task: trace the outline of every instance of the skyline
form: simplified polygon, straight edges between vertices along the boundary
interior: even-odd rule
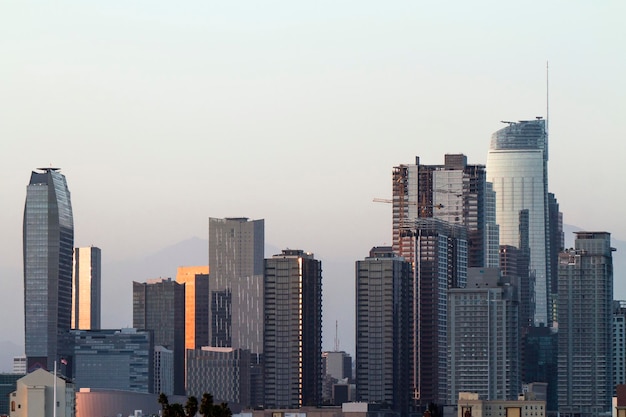
[[[619,171],[626,148],[626,129],[620,118],[626,112],[625,58],[619,52],[626,31],[619,20],[626,6],[616,1],[598,5],[571,5],[563,1],[508,6],[492,2],[446,5],[356,3],[297,5],[281,2],[207,5],[197,1],[176,7],[165,2],[108,5],[34,2],[38,7],[11,1],[0,6],[0,45],[5,52],[0,73],[0,132],[3,161],[0,165],[2,209],[0,266],[19,274],[0,278],[2,293],[22,294],[21,227],[28,173],[39,166],[61,166],[72,195],[75,225],[75,246],[99,246],[103,253],[103,263],[138,258],[191,237],[208,238],[208,218],[244,216],[266,220],[266,242],[281,249],[289,247],[312,252],[322,261],[324,285],[324,330],[324,350],[332,347],[334,315],[353,313],[354,296],[346,302],[345,292],[354,292],[354,262],[364,258],[372,247],[391,243],[391,206],[371,202],[374,197],[391,198],[391,167],[413,161],[417,154],[425,164],[441,164],[445,153],[465,153],[472,164],[485,164],[491,134],[502,127],[500,120],[531,120],[546,113],[546,60],[550,62],[550,142],[547,188],[557,196],[566,223],[588,230],[609,231],[615,239],[626,240],[626,224],[621,223],[625,178]],[[116,287],[130,300],[132,286],[102,272],[103,294]],[[103,299],[102,327],[125,326],[112,315],[111,298]],[[1,324],[0,333],[23,343],[22,322]],[[354,336],[354,327],[340,322],[343,341]],[[19,297],[8,297],[11,310],[24,311]],[[342,269],[325,269],[326,264],[351,262]]]

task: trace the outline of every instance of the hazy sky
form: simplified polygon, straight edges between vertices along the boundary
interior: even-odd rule
[[[302,2],[274,1],[98,1],[3,1],[0,5],[0,237],[0,266],[21,269],[23,203],[31,169],[42,166],[62,167],[72,194],[77,247],[93,244],[102,248],[104,257],[112,261],[136,257],[193,236],[207,238],[208,217],[245,216],[266,221],[266,241],[277,247],[299,248],[316,253],[317,258],[354,261],[366,256],[371,246],[391,243],[391,207],[372,202],[373,197],[390,198],[392,166],[412,162],[417,154],[425,164],[443,163],[443,153],[466,153],[470,163],[485,163],[491,134],[502,127],[501,120],[523,120],[546,115],[546,60],[550,66],[550,190],[557,195],[565,222],[585,229],[606,230],[626,240],[624,158],[626,154],[626,53],[625,1],[532,1],[522,2],[482,1],[328,1]],[[331,298],[336,281],[352,289],[354,277],[325,272],[325,289]],[[13,289],[20,276],[0,276],[0,293]],[[353,314],[353,295],[334,293],[336,300],[348,297],[348,314]],[[21,300],[22,293],[3,296]]]

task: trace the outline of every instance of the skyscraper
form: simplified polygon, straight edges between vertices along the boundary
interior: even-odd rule
[[[72,312],[71,329],[92,330],[100,329],[101,323],[101,251],[98,247],[92,247],[74,248],[73,276],[72,297]]]
[[[529,256],[529,273],[534,276],[535,283],[534,290],[535,307],[533,320],[535,325],[542,323],[552,325],[551,302],[552,298],[550,279],[551,275],[549,258],[550,254],[547,164],[548,160],[548,139],[544,120],[539,119],[530,121],[508,122],[508,126],[493,133],[487,161],[487,181],[491,182],[496,195],[496,220],[500,228],[500,244],[520,248],[522,224],[527,221]]]
[[[516,287],[501,282],[498,268],[469,268],[467,288],[451,288],[448,293],[448,349],[449,353],[448,374],[448,404],[456,404],[461,392],[472,392],[487,400],[516,400],[521,391],[519,345],[518,300]]]
[[[263,348],[265,360],[265,408],[299,408],[303,406],[316,406],[321,404],[322,384],[322,273],[321,262],[310,253],[306,253],[301,250],[283,250],[281,254],[265,260],[264,297],[264,341]]]
[[[374,247],[368,257],[356,264],[356,400],[371,403],[384,403],[401,415],[408,415],[410,403],[410,373],[411,329],[412,273],[411,264],[393,253],[390,247]]]
[[[72,256],[74,241],[74,231],[72,210],[70,196],[65,177],[60,173],[58,168],[41,168],[32,173],[27,189],[23,223],[24,300],[25,320],[25,352],[28,359],[28,371],[37,368],[52,369],[53,363],[63,355],[69,354],[69,333],[71,322],[72,294]]]
[[[248,218],[209,218],[209,263],[211,274],[209,287],[210,295],[210,320],[209,337],[210,345],[214,347],[230,347],[250,350],[252,354],[262,354],[263,340],[263,271],[264,249],[264,220],[248,221]]]
[[[411,385],[413,390],[412,396],[421,409],[431,403],[439,404],[445,401],[447,394],[447,363],[448,359],[447,344],[447,324],[448,290],[454,288],[462,288],[466,287],[467,269],[467,248],[466,227],[455,225],[434,218],[423,218],[416,221],[413,228],[406,231],[412,235],[414,252],[412,256],[414,260],[412,287],[413,310],[412,315],[412,356],[411,363],[413,368]]]
[[[185,285],[169,279],[158,278],[160,279],[149,280],[145,283],[133,282],[133,327],[140,330],[151,330],[154,335],[154,346],[161,345],[174,352],[174,394],[184,395],[185,391]]]
[[[498,267],[498,229],[495,223],[495,197],[492,188],[486,181],[485,165],[471,165],[467,163],[467,157],[462,154],[445,154],[443,165],[427,165],[421,164],[418,156],[414,164],[396,166],[393,171],[393,248],[395,252],[409,261],[413,262],[413,240],[403,231],[405,227],[411,227],[416,218],[435,218],[452,224],[465,226],[467,230],[468,254],[468,267]]]
[[[199,349],[204,346],[209,346],[209,266],[183,266],[178,268],[176,280],[179,283],[185,285],[185,349]]]
[[[576,232],[575,249],[562,252],[559,257],[558,354],[558,405],[561,416],[591,417],[611,412],[613,390],[612,361],[613,278],[612,249],[610,245],[610,234],[606,232]]]

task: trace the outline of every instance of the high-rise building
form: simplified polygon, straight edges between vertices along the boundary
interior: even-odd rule
[[[555,328],[544,326],[533,327],[527,327],[522,339],[522,380],[525,385],[531,384],[542,383],[547,384],[546,395],[546,409],[556,415],[558,408],[557,385],[558,387],[558,335]]]
[[[252,354],[262,354],[263,342],[263,270],[264,248],[264,220],[249,221],[248,218],[209,218],[209,263],[211,274],[209,287],[210,295],[210,316],[209,339],[210,345],[214,347],[230,347],[250,350]]]
[[[177,283],[169,278],[164,278],[149,280],[145,283],[133,282],[133,328],[152,331],[154,335],[154,345],[161,345],[174,352],[174,395],[184,395],[185,389],[185,285]]]
[[[374,247],[368,257],[356,264],[356,400],[369,403],[384,403],[401,415],[408,415],[410,404],[410,370],[412,291],[412,269],[410,263],[394,254],[391,247]]]
[[[91,246],[91,247],[74,248],[73,276],[72,297],[72,314],[71,329],[92,330],[100,329],[101,325],[101,249]]]
[[[230,405],[236,405],[240,407],[250,407],[250,372],[251,368],[250,357],[250,351],[246,349],[236,349],[224,347],[220,348],[214,347],[202,347],[201,349],[187,350],[186,354],[187,362],[187,374],[186,379],[187,395],[200,399],[205,392],[211,393],[216,403],[226,402]]]
[[[209,346],[209,266],[182,266],[178,268],[176,280],[179,283],[185,285],[185,349],[199,349],[204,346]]]
[[[612,362],[613,310],[613,277],[612,250],[610,243],[610,234],[606,232],[576,232],[575,248],[561,253],[559,257],[558,352],[558,405],[561,416],[591,417],[611,412],[613,389]]]
[[[321,350],[322,336],[322,273],[321,262],[310,253],[288,249],[279,254],[265,260],[264,295],[264,340],[265,408],[299,408],[303,406],[316,406],[321,404],[322,380]]]
[[[72,292],[72,256],[74,241],[74,231],[71,201],[65,177],[60,173],[58,168],[41,168],[36,172],[32,172],[27,191],[23,223],[24,300],[25,322],[25,350],[29,371],[39,368],[52,369],[54,361],[60,360],[61,356],[69,354],[69,333],[71,322]]]
[[[174,351],[159,345],[154,347],[153,364],[153,392],[158,394],[163,393],[169,396],[174,394]]]
[[[414,221],[419,218],[435,218],[452,224],[465,226],[467,230],[468,267],[498,267],[498,228],[495,222],[495,197],[492,188],[486,181],[485,165],[468,165],[466,156],[462,154],[445,154],[443,165],[427,165],[421,164],[418,156],[414,164],[396,166],[393,170],[393,250],[413,263],[414,241],[406,231],[407,227],[412,227]]]
[[[518,310],[517,287],[501,282],[499,268],[469,268],[467,288],[453,288],[448,291],[448,349],[449,353],[448,374],[448,404],[456,404],[460,392],[472,392],[487,400],[516,400],[521,391]]]
[[[529,271],[535,278],[534,292],[535,305],[533,322],[536,326],[543,322],[546,326],[552,324],[551,306],[552,302],[551,287],[550,254],[547,164],[548,160],[548,139],[545,122],[539,118],[531,121],[507,122],[508,126],[493,133],[487,161],[487,181],[491,182],[496,195],[496,220],[500,229],[500,244],[520,248],[521,230],[527,221],[529,256]]]
[[[614,378],[613,386],[622,385],[626,384],[626,300],[617,300],[613,302],[613,380]]]

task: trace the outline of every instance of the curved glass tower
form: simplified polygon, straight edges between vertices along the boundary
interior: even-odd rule
[[[23,223],[24,300],[25,318],[25,349],[28,371],[38,368],[51,369],[55,360],[64,354],[64,343],[68,338],[71,321],[72,293],[72,274],[74,231],[70,195],[64,175],[60,174],[58,168],[41,168],[36,172],[32,172],[27,191]]]
[[[487,162],[487,181],[492,183],[496,196],[496,219],[500,229],[500,245],[509,245],[528,251],[530,276],[534,276],[534,309],[533,320],[535,325],[551,323],[550,302],[550,266],[548,260],[549,252],[548,225],[548,203],[547,176],[548,144],[545,120],[539,119],[530,121],[508,122],[508,126],[496,132],[492,136]]]

